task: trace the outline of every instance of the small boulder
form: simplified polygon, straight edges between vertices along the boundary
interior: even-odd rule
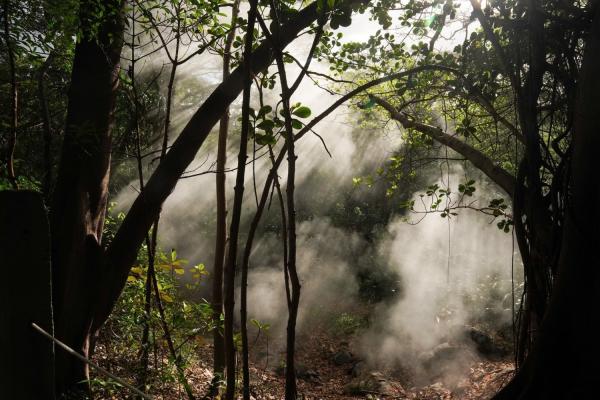
[[[382,374],[378,372],[372,372],[370,373],[366,373],[354,379],[349,383],[344,386],[344,393],[350,395],[356,395],[377,394],[390,396],[394,395],[394,390],[392,386]]]
[[[430,350],[422,353],[418,357],[420,362],[424,368],[429,369],[436,365],[444,364],[452,360],[457,358],[464,350],[462,347],[454,346],[446,342],[444,342],[436,346]]]
[[[297,363],[296,370],[296,375],[298,379],[301,379],[309,382],[316,383],[320,383],[321,381],[319,374],[314,370],[309,368],[305,365],[301,363]]]
[[[357,361],[352,367],[350,371],[350,373],[353,377],[357,377],[364,374],[366,371],[366,365],[364,361]]]
[[[474,327],[467,327],[465,330],[465,335],[467,339],[474,343],[477,351],[480,354],[487,357],[494,357],[506,355],[507,353],[505,349],[498,345],[491,335],[481,330]]]
[[[310,382],[316,383],[320,383],[321,379],[319,375],[315,370],[308,368],[304,363],[296,362],[295,369],[297,379],[298,378]],[[285,376],[286,370],[286,366],[282,363],[275,369],[275,373],[280,376]]]
[[[337,365],[342,365],[351,363],[355,360],[354,359],[353,355],[348,351],[340,351],[336,353],[335,353],[333,357],[332,358],[333,362]]]

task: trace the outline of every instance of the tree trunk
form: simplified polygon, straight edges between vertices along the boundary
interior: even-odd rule
[[[252,78],[252,57],[253,35],[257,10],[257,0],[251,0],[248,15],[248,23],[245,38],[243,72],[244,70],[244,83],[242,113],[242,124],[241,129],[234,200],[230,230],[230,239],[224,276],[225,290],[224,294],[225,312],[225,332],[224,330],[227,379],[227,388],[225,398],[229,400],[233,400],[235,396],[235,353],[233,324],[234,319],[235,276],[236,272],[238,240],[244,190],[245,170],[247,155],[247,145],[250,129],[250,101]],[[243,396],[246,397],[246,391]]]
[[[581,73],[578,85],[578,96],[575,110],[570,179],[570,197],[567,204],[557,276],[548,310],[533,348],[525,363],[512,382],[497,395],[495,399],[573,399],[594,398],[598,391],[597,382],[599,371],[600,346],[598,346],[597,327],[600,323],[600,315],[597,310],[600,305],[600,265],[597,254],[600,243],[600,210],[589,203],[600,196],[600,183],[597,178],[597,155],[600,148],[600,81],[596,76],[600,68],[600,7],[596,6],[592,28],[587,40]]]
[[[101,289],[98,285],[102,259],[101,239],[106,209],[111,150],[111,132],[122,44],[123,22],[121,11],[123,4],[120,0],[107,1],[106,7],[116,12],[107,12],[101,21],[97,21],[97,16],[87,14],[95,8],[96,1],[85,0],[80,3],[80,14],[82,37],[75,49],[62,153],[50,217],[52,237],[53,286],[53,300],[55,320],[55,334],[59,339],[86,356],[89,348],[95,296]],[[72,389],[77,383],[88,379],[88,366],[59,350],[56,355],[56,373],[58,394]],[[93,26],[98,23],[98,32],[92,32]]]
[[[44,161],[44,174],[42,180],[42,190],[46,203],[50,203],[50,196],[52,184],[52,157],[51,153],[52,145],[52,129],[45,83],[46,77],[46,73],[53,59],[53,52],[49,55],[42,65],[38,74],[38,98],[40,109],[40,113],[42,117],[43,137],[44,149],[43,147]]]
[[[218,383],[224,376],[225,360],[225,346],[221,324],[221,318],[223,311],[223,274],[227,237],[227,215],[226,192],[226,175],[225,171],[227,158],[227,139],[230,115],[228,107],[223,114],[220,121],[218,142],[216,172],[216,194],[217,208],[215,254],[213,272],[212,295],[213,320],[215,327],[213,334],[214,343],[213,356],[213,366],[214,380],[212,384],[212,393],[216,394]],[[230,76],[231,49],[235,36],[237,20],[239,9],[239,0],[235,0],[233,7],[231,19],[231,29],[226,38],[223,57],[223,81]]]
[[[54,347],[52,343],[32,329],[31,323],[35,322],[48,332],[52,332],[52,310],[50,306],[51,292],[49,229],[44,203],[40,195],[30,191],[0,191],[0,263],[3,273],[0,283],[0,303],[3,307],[0,316],[0,398],[25,400],[54,399]]]
[[[285,395],[285,400],[295,400],[297,396],[295,357],[296,324],[299,305],[301,287],[296,266],[296,247],[297,243],[296,236],[295,184],[295,177],[296,159],[290,100],[291,94],[288,84],[279,31],[279,23],[274,11],[273,37],[275,50],[275,55],[281,88],[282,110],[284,118],[285,136],[285,144],[288,156],[288,172],[286,188],[287,224],[287,259],[285,260],[286,288],[289,280],[290,288],[288,296],[288,317],[286,343],[286,363],[285,374],[286,378]],[[271,4],[274,9],[275,4],[272,0]]]
[[[11,183],[14,189],[18,189],[17,179],[15,174],[14,165],[14,155],[16,144],[16,140],[18,117],[18,92],[16,74],[15,56],[11,38],[10,25],[9,0],[4,0],[3,5],[3,38],[5,43],[8,60],[9,73],[10,77],[10,128],[8,132],[6,155],[6,160],[5,160],[8,179]]]

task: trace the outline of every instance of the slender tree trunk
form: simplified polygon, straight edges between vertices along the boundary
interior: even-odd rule
[[[221,318],[223,311],[223,268],[224,264],[227,238],[227,215],[226,192],[226,175],[225,171],[227,158],[227,139],[230,115],[228,107],[223,114],[220,121],[218,142],[216,171],[216,202],[217,208],[215,254],[213,271],[212,294],[213,321],[215,328],[213,332],[214,345],[213,356],[213,368],[214,378],[211,390],[214,396],[218,389],[218,384],[224,376],[225,362],[225,347],[221,323]],[[233,5],[231,20],[231,29],[226,38],[223,56],[223,80],[227,79],[230,75],[231,51],[236,29],[237,19],[239,11],[239,0],[236,0]]]
[[[287,80],[285,77],[285,68],[282,56],[277,60],[281,77],[285,115],[286,135],[286,144],[288,155],[288,173],[286,191],[288,227],[287,239],[288,241],[288,249],[287,272],[291,286],[291,299],[288,309],[289,314],[287,328],[286,375],[286,383],[285,398],[288,400],[295,400],[297,395],[295,363],[295,351],[296,323],[300,298],[300,292],[301,286],[297,272],[296,257],[296,222],[295,199],[295,170],[296,158],[291,116],[290,111],[290,100],[287,94]]]
[[[44,62],[38,74],[38,97],[40,108],[40,113],[42,117],[43,135],[43,139],[44,147],[43,151],[44,157],[44,173],[42,181],[42,189],[46,203],[49,203],[52,184],[52,156],[51,152],[52,144],[52,129],[47,97],[45,81],[46,73],[51,63],[53,57],[53,53],[51,53]]]
[[[8,0],[4,0],[3,5],[3,18],[4,22],[3,26],[4,40],[7,54],[10,79],[10,128],[8,132],[8,136],[6,154],[6,166],[8,178],[14,189],[18,189],[14,166],[14,155],[16,144],[18,117],[18,92],[16,74],[15,56],[10,33],[10,26],[9,17],[10,13]]]
[[[250,101],[252,78],[252,57],[253,35],[257,10],[257,0],[251,0],[248,15],[248,21],[245,39],[243,68],[244,72],[244,82],[242,112],[242,122],[235,189],[232,217],[230,229],[228,254],[224,273],[225,293],[224,299],[225,307],[225,348],[227,371],[227,381],[226,400],[233,400],[235,396],[235,350],[233,336],[235,284],[235,275],[236,271],[238,239],[244,189],[245,169],[247,154],[247,145],[250,128]]]
[[[288,317],[286,345],[286,379],[285,396],[286,400],[295,400],[297,396],[295,361],[295,351],[296,323],[299,305],[301,284],[297,273],[296,258],[296,222],[295,199],[295,178],[296,156],[290,102],[291,92],[289,88],[282,51],[283,47],[280,41],[279,24],[276,15],[275,4],[272,0],[271,5],[274,17],[273,32],[275,56],[280,81],[285,133],[285,141],[288,157],[288,172],[286,190],[287,212],[287,250],[286,281],[289,274],[290,290],[288,305]]]

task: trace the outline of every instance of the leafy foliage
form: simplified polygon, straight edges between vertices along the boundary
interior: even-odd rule
[[[216,329],[222,329],[222,326],[215,326],[212,316],[213,312],[211,305],[204,300],[198,302],[185,299],[182,295],[184,288],[195,289],[208,274],[203,264],[188,266],[187,260],[179,258],[174,248],[168,253],[158,250],[156,256],[156,280],[160,299],[171,336],[176,346],[178,361],[184,366],[196,356],[197,348],[204,344],[204,336]],[[113,313],[101,333],[101,342],[110,341],[111,345],[105,349],[110,357],[128,357],[135,360],[141,355],[144,326],[148,325],[150,331],[148,346],[151,351],[163,354],[169,354],[165,341],[161,317],[156,305],[158,299],[152,298],[152,306],[150,314],[146,314],[146,286],[148,277],[148,250],[144,245],[140,252],[135,266],[131,268],[125,288]],[[158,385],[162,382],[177,382],[175,365],[172,359],[165,366],[149,372],[153,377],[148,385]],[[119,387],[101,377],[96,377],[91,383],[99,392],[107,394],[119,392]],[[109,212],[104,234],[106,238],[111,239],[123,218],[123,214],[113,215]],[[120,340],[111,340],[116,336]],[[132,366],[137,371],[138,366]]]

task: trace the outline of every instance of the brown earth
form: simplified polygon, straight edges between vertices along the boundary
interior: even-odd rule
[[[491,360],[474,359],[469,365],[462,365],[465,375],[449,384],[440,379],[418,387],[409,371],[398,368],[375,371],[366,368],[357,379],[352,373],[352,362],[334,363],[334,355],[338,352],[349,348],[352,337],[340,337],[325,330],[320,330],[309,336],[303,335],[298,338],[298,393],[304,399],[354,399],[358,398],[381,399],[420,399],[425,400],[458,399],[488,399],[508,381],[514,372],[511,359]],[[251,394],[254,399],[283,399],[285,381],[281,362],[285,358],[281,349],[268,348],[264,336],[255,343],[251,358]],[[157,349],[160,356],[151,355],[150,366],[153,371],[148,391],[154,398],[167,400],[186,399],[184,390],[174,379],[172,373],[159,374],[171,368],[165,349]],[[201,336],[195,340],[194,360],[189,361],[186,371],[187,377],[197,397],[202,399],[212,379],[212,344]],[[134,383],[136,363],[135,357],[115,354],[105,342],[98,345],[94,360],[118,376]],[[121,399],[130,398],[126,389],[105,384],[95,384],[96,399]],[[372,380],[376,386],[362,386],[357,389],[358,382],[370,384]]]

